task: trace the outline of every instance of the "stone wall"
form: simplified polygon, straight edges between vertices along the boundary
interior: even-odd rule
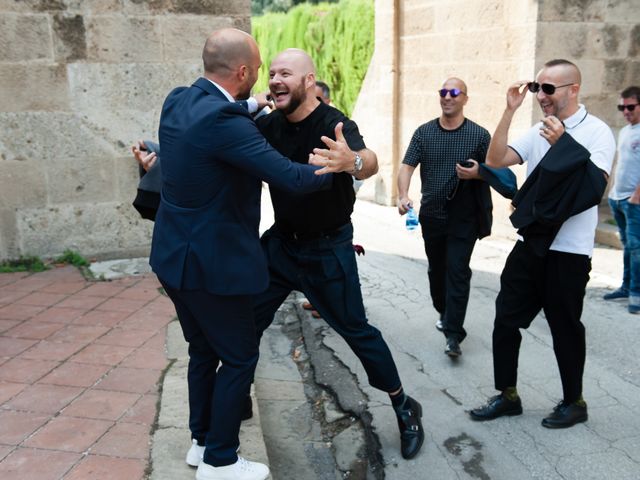
[[[359,194],[363,198],[372,198],[381,203],[394,204],[396,196],[395,176],[412,134],[417,126],[440,115],[439,100],[436,91],[448,76],[458,76],[467,82],[470,97],[464,114],[493,133],[504,107],[506,88],[518,79],[532,79],[543,63],[553,58],[566,58],[576,62],[583,72],[582,100],[590,111],[609,123],[616,132],[625,122],[615,108],[620,90],[631,83],[640,84],[640,9],[636,0],[450,0],[446,2],[431,0],[376,0],[376,41],[374,55],[353,115],[370,147],[379,154],[380,172],[376,179],[366,181]],[[510,135],[516,136],[541,118],[538,105],[529,95],[514,119]],[[507,209],[509,203],[494,195],[497,217]],[[420,199],[417,173],[412,182],[411,196],[416,201]],[[522,179],[523,169],[518,167],[518,174]]]
[[[214,29],[228,25],[250,31],[250,0],[0,0],[0,188],[0,259],[29,255],[54,256],[69,248],[91,257],[110,257],[143,254],[148,251],[152,223],[141,220],[131,205],[137,182],[137,168],[128,148],[137,138],[156,138],[159,112],[164,97],[174,87],[192,82],[201,72],[201,53],[205,38]]]

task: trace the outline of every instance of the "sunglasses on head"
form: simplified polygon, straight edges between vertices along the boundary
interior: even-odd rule
[[[546,83],[531,82],[527,84],[528,90],[533,93],[536,93],[541,90],[547,95],[552,95],[555,93],[556,89],[572,85],[575,83],[571,83],[558,86]]]
[[[618,105],[617,108],[620,112],[622,112],[626,109],[630,112],[634,111],[635,107],[639,105],[640,105],[640,104],[630,104],[626,105]]]
[[[443,88],[438,91],[440,97],[445,98],[448,92],[452,98],[455,98],[461,94],[466,94],[466,93],[456,88],[451,89],[447,89]]]

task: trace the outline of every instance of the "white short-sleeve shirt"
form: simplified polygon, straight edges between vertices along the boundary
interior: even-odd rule
[[[595,165],[608,174],[611,170],[616,148],[614,135],[611,130],[603,121],[588,113],[584,105],[580,105],[578,111],[563,122],[567,133],[588,150],[591,155],[590,159]],[[598,221],[597,205],[587,210],[571,217],[563,223],[550,248],[552,250],[591,256],[593,252],[595,233]],[[550,148],[550,143],[539,134],[543,122],[538,122],[522,136],[514,141],[509,143],[509,147],[513,149],[527,165],[527,178]]]

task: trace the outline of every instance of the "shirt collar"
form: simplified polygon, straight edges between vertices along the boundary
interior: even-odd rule
[[[563,121],[565,128],[570,129],[574,128],[584,120],[587,114],[586,108],[583,104],[579,104],[579,109],[572,115]]]
[[[212,80],[207,78],[214,86],[220,90],[227,99],[231,102],[235,102],[235,99],[221,86],[217,83]]]

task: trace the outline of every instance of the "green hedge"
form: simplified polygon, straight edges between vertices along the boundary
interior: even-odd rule
[[[338,3],[304,4],[296,6],[287,13],[270,13],[252,19],[252,33],[259,45],[264,64],[254,91],[265,91],[268,87],[268,67],[271,60],[277,53],[287,48],[299,48],[308,52],[314,60],[317,70],[317,79],[326,82],[331,88],[332,101],[337,108],[350,115],[356,101],[373,52],[374,40],[374,7],[373,0],[342,0]]]

